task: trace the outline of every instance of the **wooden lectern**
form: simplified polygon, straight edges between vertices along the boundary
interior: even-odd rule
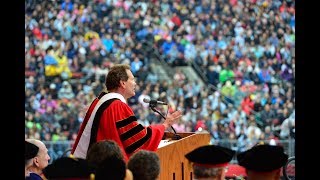
[[[189,133],[176,133],[182,138],[178,140],[172,140],[174,133],[169,132],[165,132],[163,140],[160,143],[158,148],[156,152],[159,156],[161,169],[160,170],[160,180],[192,180],[193,172],[192,165],[184,155],[198,147],[205,145],[209,145],[210,141],[210,134],[206,132],[194,133],[195,132]]]

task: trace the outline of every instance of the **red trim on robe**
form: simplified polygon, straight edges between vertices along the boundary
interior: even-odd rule
[[[74,152],[79,142],[81,136],[91,115],[95,107],[99,100],[100,99],[96,98],[94,100],[89,107],[84,118],[83,122],[82,122],[79,130],[74,144],[72,149],[71,154],[74,154]]]

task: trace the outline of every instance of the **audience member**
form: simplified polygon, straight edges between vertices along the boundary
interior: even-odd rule
[[[280,146],[270,145],[256,145],[250,149],[241,153],[237,154],[238,164],[246,169],[247,176],[247,180],[280,180],[281,176],[281,168],[284,166],[288,159],[288,155],[284,153],[284,149]]]
[[[193,163],[192,165],[193,167],[193,174],[195,179],[200,180],[208,179],[215,180],[224,180],[225,178],[225,174],[227,170],[227,166],[234,156],[235,155],[235,151],[231,150],[231,149],[220,146],[214,145],[207,145],[205,146],[201,146],[186,154],[185,156],[189,161]]]
[[[109,140],[103,140],[95,143],[89,148],[87,156],[87,160],[94,169],[100,166],[101,162],[105,159],[113,156],[118,158],[124,160],[124,157],[119,146],[115,141]]]
[[[55,160],[43,170],[43,173],[45,177],[49,180],[65,180],[69,179],[80,180],[94,180],[94,174],[93,174],[88,162],[84,159],[79,158],[75,158],[71,156],[72,157],[61,157]]]
[[[115,179],[119,179],[123,180],[122,176],[123,174],[122,167],[121,169],[123,162],[125,165],[124,158],[124,157],[119,146],[115,141],[111,140],[103,140],[95,143],[89,148],[87,156],[87,160],[93,171],[96,175],[96,179],[102,179],[105,177],[110,177],[111,173],[117,171],[116,175],[113,173]],[[131,171],[126,168],[125,169],[125,180],[129,180],[133,178]],[[115,164],[117,166],[112,166]]]
[[[42,141],[35,139],[26,139],[26,141],[35,145],[39,148],[39,150],[37,154],[33,159],[32,164],[28,169],[30,171],[30,175],[25,179],[31,180],[35,180],[44,179],[42,171],[44,168],[48,166],[50,158],[47,147],[45,145]]]
[[[118,180],[133,180],[133,176],[131,171],[130,170],[126,168],[126,164],[124,160],[116,156],[110,156],[105,158],[100,162],[99,166],[95,169],[95,180],[103,180],[107,179]]]
[[[139,150],[139,151],[133,154],[130,158],[127,165],[129,170],[133,173],[134,180],[155,180],[159,178],[160,170],[160,160],[158,154],[154,152],[146,150]]]
[[[29,176],[30,173],[28,169],[33,163],[33,158],[38,154],[39,148],[35,145],[31,143],[30,143],[27,141],[25,141],[25,177]]]

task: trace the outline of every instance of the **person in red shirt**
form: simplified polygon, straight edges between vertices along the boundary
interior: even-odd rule
[[[135,95],[135,88],[136,84],[135,79],[130,69],[130,66],[118,64],[112,67],[106,77],[105,83],[108,93],[104,94],[101,98],[95,99],[88,111],[85,119],[86,125],[82,125],[78,133],[79,139],[74,145],[72,154],[76,157],[82,158],[86,158],[88,149],[94,143],[101,140],[114,140],[119,145],[124,156],[125,161],[127,161],[131,155],[141,149],[152,151],[156,151],[160,142],[164,136],[164,131],[180,118],[182,115],[182,111],[176,111],[168,114],[168,115],[162,124],[155,124],[145,127],[137,122],[137,119],[134,113],[127,103],[127,99]]]
[[[241,104],[242,110],[248,115],[252,114],[251,113],[252,110],[253,112],[254,103],[251,98],[250,96],[246,96],[242,101]]]

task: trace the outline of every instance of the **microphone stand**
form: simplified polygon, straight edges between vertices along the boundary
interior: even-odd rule
[[[150,108],[155,112],[159,114],[162,118],[166,119],[166,117],[160,112],[156,109],[155,108],[156,105],[152,103],[149,103]],[[182,138],[181,136],[176,133],[175,129],[171,126],[170,126],[174,133],[174,135],[172,139],[174,140],[178,140]]]

